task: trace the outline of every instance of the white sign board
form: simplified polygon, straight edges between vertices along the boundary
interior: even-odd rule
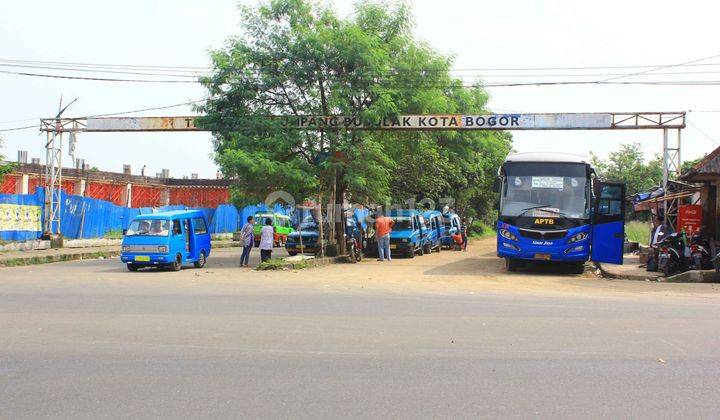
[[[176,117],[107,117],[87,118],[87,127],[85,131],[91,132],[94,131],[104,132],[123,131],[199,131],[194,124],[196,116],[180,116]]]
[[[547,114],[494,114],[472,115],[403,115],[371,122],[363,121],[359,117],[343,116],[278,116],[273,118],[282,120],[285,127],[309,130],[341,129],[376,130],[526,130],[565,129],[614,129],[612,113]],[[195,116],[180,116],[176,117],[105,117],[87,118],[87,127],[85,131],[91,132],[134,131],[201,131],[195,125]]]
[[[297,117],[295,127],[305,129],[326,129],[331,128],[362,129],[450,130],[524,130],[561,129],[613,129],[613,118],[611,113],[586,113],[584,114],[494,114],[472,115],[403,115],[392,118],[385,118],[376,122],[366,123],[356,117],[338,116],[305,116]]]

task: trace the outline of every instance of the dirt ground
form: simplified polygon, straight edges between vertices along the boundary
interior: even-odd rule
[[[373,259],[366,259],[357,264],[339,264],[298,271],[272,272],[253,272],[247,277],[262,280],[303,283],[307,282],[316,283],[328,290],[382,290],[398,292],[449,293],[473,294],[478,293],[506,293],[618,297],[629,296],[636,298],[646,295],[654,297],[663,296],[674,297],[683,296],[714,299],[720,298],[720,284],[668,284],[651,282],[603,279],[587,271],[582,275],[567,274],[561,267],[554,266],[534,267],[512,273],[506,271],[503,260],[495,255],[495,238],[486,238],[471,242],[467,252],[444,251],[411,258],[398,257],[389,262],[380,262]]]

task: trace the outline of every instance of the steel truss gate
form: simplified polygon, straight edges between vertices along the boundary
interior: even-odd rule
[[[462,115],[400,115],[376,121],[362,121],[358,117],[333,115],[327,116],[276,116],[266,117],[279,120],[289,129],[322,131],[339,130],[406,130],[410,131],[473,130],[622,130],[645,129],[663,130],[663,187],[668,194],[668,181],[679,176],[681,169],[681,131],[686,125],[686,112],[608,112],[604,113],[518,113]],[[196,116],[167,116],[162,117],[115,117],[55,118],[41,119],[40,131],[47,133],[45,183],[46,197],[44,233],[51,236],[60,235],[60,230],[63,135],[68,133],[73,144],[77,132],[151,132],[204,131],[195,125]],[[665,223],[671,227],[676,224],[679,198],[664,200]],[[242,129],[242,121],[238,121],[238,129]]]

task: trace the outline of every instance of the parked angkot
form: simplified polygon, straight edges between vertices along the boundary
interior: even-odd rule
[[[207,222],[203,212],[195,210],[179,210],[157,213],[140,215],[135,217],[124,232],[122,243],[121,261],[127,265],[128,270],[133,271],[146,267],[170,268],[178,272],[185,264],[193,264],[197,269],[204,266],[211,251],[211,240]]]
[[[425,253],[429,253],[435,250],[440,253],[442,244],[442,239],[445,232],[445,227],[442,214],[443,213],[433,210],[423,212],[424,225],[423,234],[423,245]]]
[[[414,258],[415,254],[423,255],[425,251],[423,244],[423,237],[424,223],[423,218],[419,211],[405,209],[401,210],[392,210],[387,214],[395,223],[390,234],[390,248],[393,255],[397,252],[410,258]]]
[[[282,214],[270,212],[257,212],[254,216],[256,223],[254,226],[255,246],[259,247],[260,238],[262,227],[266,225],[266,221],[268,218],[272,220],[272,225],[274,229],[274,246],[282,247],[286,243],[288,235],[294,231],[293,225],[290,217]]]
[[[461,232],[461,222],[460,217],[456,214],[451,212],[447,212],[442,214],[443,221],[444,227],[444,231],[441,237],[442,246],[445,246],[451,249],[455,247],[455,240],[453,237]]]

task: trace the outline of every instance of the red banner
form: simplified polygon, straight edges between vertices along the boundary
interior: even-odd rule
[[[680,205],[679,208],[677,221],[678,225],[677,227],[679,231],[684,229],[687,235],[697,234],[700,231],[702,224],[703,211],[701,205]]]

